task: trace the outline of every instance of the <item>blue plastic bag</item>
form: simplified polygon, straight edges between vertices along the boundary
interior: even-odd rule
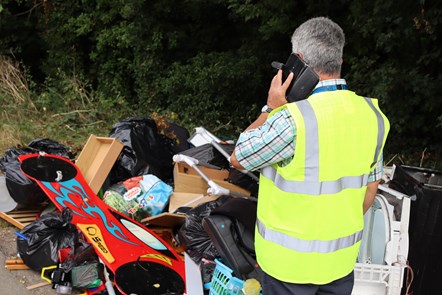
[[[125,215],[139,221],[147,217],[157,215],[163,212],[168,203],[173,191],[172,187],[168,185],[152,174],[149,174],[141,176],[136,176],[124,181],[111,186],[107,189],[103,196],[103,200],[106,204]]]

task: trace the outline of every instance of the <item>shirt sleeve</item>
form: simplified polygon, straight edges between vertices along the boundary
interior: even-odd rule
[[[253,171],[266,166],[277,163],[292,157],[294,153],[296,130],[294,127],[294,122],[290,114],[286,109],[282,109],[267,119],[265,123],[258,128],[245,131],[241,133],[235,147],[235,154],[238,161],[246,170]]]
[[[382,179],[383,173],[383,156],[382,153],[379,160],[376,164],[374,168],[370,173],[368,177],[368,182],[374,182]]]

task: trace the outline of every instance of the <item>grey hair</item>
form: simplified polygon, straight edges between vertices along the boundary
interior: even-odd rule
[[[316,72],[327,74],[340,74],[342,61],[343,49],[345,42],[345,36],[341,27],[330,19],[325,17],[317,17],[308,20],[299,26],[294,32],[291,39],[292,45],[292,49],[294,53],[301,53],[305,62],[311,66]]]

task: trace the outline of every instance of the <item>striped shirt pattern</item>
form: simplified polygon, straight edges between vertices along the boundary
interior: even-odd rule
[[[276,164],[283,166],[289,163],[293,157],[296,144],[296,128],[295,123],[288,110],[284,108],[268,118],[264,124],[257,128],[245,131],[240,135],[236,144],[235,153],[236,157],[239,162],[246,170],[253,171],[272,164]],[[380,159],[375,166],[373,170],[369,175],[368,181],[371,182],[381,180],[383,172],[383,160],[381,155]],[[324,86],[337,85],[346,85],[345,79],[333,79],[319,82],[316,88]]]

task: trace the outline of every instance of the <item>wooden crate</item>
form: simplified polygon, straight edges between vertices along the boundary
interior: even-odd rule
[[[124,146],[120,141],[114,138],[102,137],[98,137],[94,135],[90,135],[90,136],[77,159],[76,164],[82,173],[84,178],[87,182],[95,194],[97,194],[101,188],[105,180],[119,156]]]
[[[8,212],[0,212],[0,217],[6,221],[7,222],[13,225],[19,229],[22,229],[27,225],[31,223],[36,220],[37,215],[47,206],[47,204],[43,204],[38,206],[29,208],[18,209]]]

